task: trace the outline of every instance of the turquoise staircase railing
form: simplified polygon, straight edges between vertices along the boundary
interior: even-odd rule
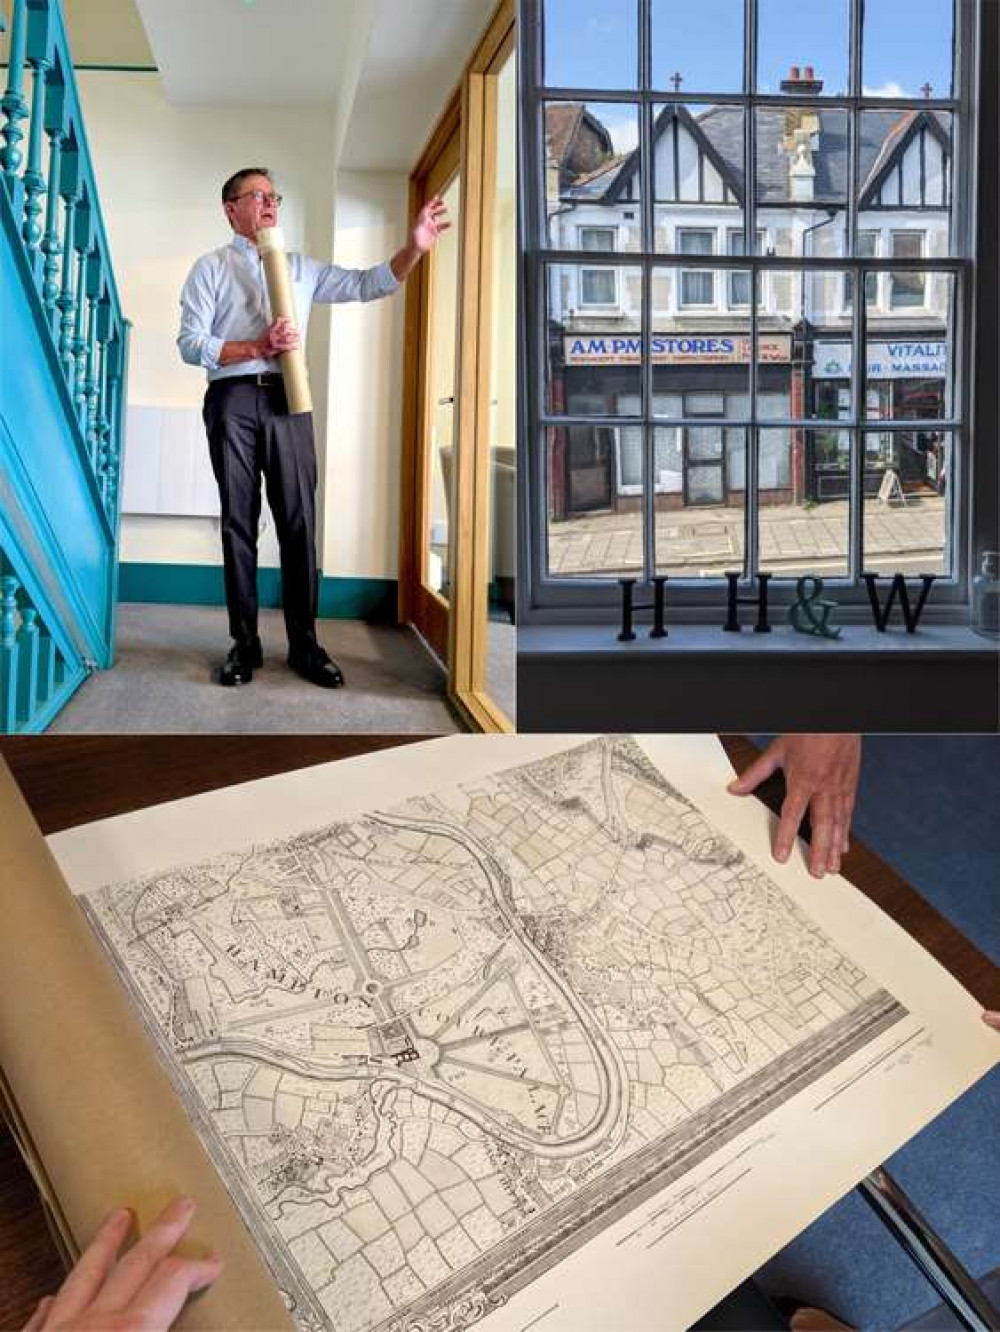
[[[89,672],[113,664],[120,488],[129,328],[120,308],[59,0],[0,0],[0,24],[6,24],[8,41],[6,90],[0,101],[0,637],[0,733],[44,730]]]

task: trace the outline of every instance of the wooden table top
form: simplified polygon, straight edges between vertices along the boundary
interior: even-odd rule
[[[234,736],[90,737],[0,738],[0,754],[6,758],[44,834],[157,803],[294,768],[338,759],[422,738],[371,736]],[[0,1329],[20,1329],[42,1296],[58,1288],[64,1275],[33,1185],[9,1134],[0,1127]],[[1000,1008],[1000,969],[868,848],[854,841],[841,871],[940,961],[984,1006]],[[722,737],[726,752],[736,771],[742,772],[757,754],[755,747],[743,737]],[[780,805],[783,787],[778,774],[758,792],[772,811]]]

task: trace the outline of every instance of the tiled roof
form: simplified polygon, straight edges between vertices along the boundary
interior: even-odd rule
[[[842,202],[847,198],[849,152],[847,112],[833,108],[826,108],[813,102],[804,106],[799,102],[787,110],[807,110],[818,118],[819,138],[811,157],[815,172],[813,203],[820,204]],[[918,117],[925,116],[936,122],[940,136],[950,144],[949,116],[935,111],[865,110],[861,115],[859,133],[859,176],[862,196],[874,177],[883,170]],[[788,112],[783,108],[759,108],[756,130],[758,179],[757,186],[758,201],[767,205],[790,200],[789,155],[783,146]],[[711,107],[691,119],[730,170],[742,194],[743,185],[744,113],[740,108],[729,106]],[[605,182],[609,192],[620,177],[637,169],[638,151],[608,164]],[[594,198],[594,173],[573,181],[564,192],[565,199],[573,199],[579,186],[585,188],[587,198]],[[671,118],[668,107],[657,119],[657,131],[661,131]],[[549,109],[550,116],[554,110],[582,112],[582,107],[567,105]]]

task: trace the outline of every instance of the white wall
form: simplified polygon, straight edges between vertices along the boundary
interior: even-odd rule
[[[395,578],[397,571],[405,288],[401,288],[392,296],[367,305],[332,306],[329,415],[326,439],[327,464],[323,492],[326,521],[319,558],[326,575]],[[397,173],[341,172],[337,178],[334,260],[343,267],[369,267],[390,257],[406,240],[407,178]]]
[[[130,403],[200,409],[205,383],[204,371],[182,364],[175,344],[181,286],[196,257],[227,242],[232,234],[219,203],[220,185],[233,170],[245,165],[270,166],[285,200],[282,219],[289,246],[327,257],[332,247],[333,183],[332,112],[318,109],[268,109],[264,116],[256,108],[177,106],[166,102],[156,73],[79,72],[78,82],[123,309],[133,323],[129,376]],[[216,518],[124,517],[121,556],[127,561],[222,563]],[[308,354],[316,411],[317,442],[322,459],[326,430],[329,313],[317,306],[309,327]],[[277,549],[271,526],[261,541],[261,564],[278,565]]]

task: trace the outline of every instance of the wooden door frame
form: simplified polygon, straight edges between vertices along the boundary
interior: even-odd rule
[[[463,86],[463,132],[465,147],[463,183],[462,320],[459,429],[466,446],[461,449],[456,472],[456,510],[458,514],[456,568],[462,568],[452,623],[451,688],[454,700],[476,730],[512,731],[512,721],[489,695],[486,685],[491,477],[489,413],[492,331],[493,222],[496,179],[496,76],[515,48],[515,0],[502,0],[469,66]]]
[[[454,471],[449,535],[450,609],[438,598],[448,625],[448,697],[474,730],[510,731],[511,722],[485,692],[486,570],[489,558],[489,294],[484,279],[493,256],[488,221],[492,215],[494,179],[483,167],[486,153],[495,143],[495,106],[491,113],[489,79],[514,47],[515,0],[501,0],[453,95],[437,123],[409,181],[409,218],[415,219],[431,175],[457,132],[461,186],[458,323],[456,346]],[[428,353],[424,336],[429,310],[430,268],[422,263],[409,280],[406,291],[398,612],[401,622],[414,623],[424,590],[418,530],[429,476],[420,441],[430,406],[424,393]]]
[[[398,619],[403,623],[415,623],[422,613],[435,625],[429,636],[444,646],[443,657],[450,653],[449,603],[424,586],[423,529],[430,478],[430,467],[422,446],[431,405],[426,396],[427,342],[424,334],[430,314],[431,267],[424,261],[407,281],[405,296],[400,528],[399,544]],[[426,196],[430,179],[443,168],[450,176],[452,163],[461,170],[461,98],[456,91],[437,124],[409,181],[408,214],[411,227]],[[449,524],[449,564],[454,584],[453,522]],[[458,424],[456,403],[456,438]]]

